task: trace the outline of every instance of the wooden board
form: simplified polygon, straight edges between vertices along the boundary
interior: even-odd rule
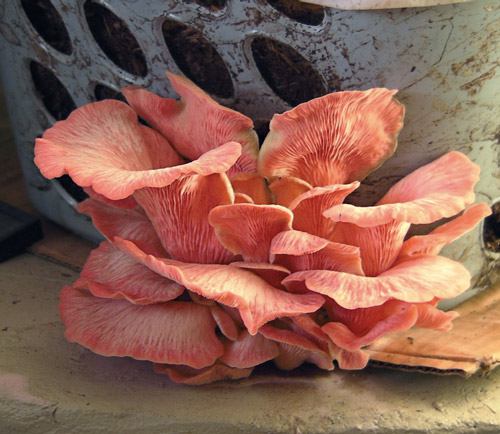
[[[43,220],[44,239],[34,244],[29,251],[37,256],[45,258],[52,261],[66,266],[74,270],[80,270],[90,252],[96,245],[86,240],[82,239],[66,230],[50,222]]]

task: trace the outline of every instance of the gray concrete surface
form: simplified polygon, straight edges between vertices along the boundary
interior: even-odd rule
[[[65,341],[57,310],[59,288],[74,279],[76,272],[28,254],[0,265],[0,433],[176,433],[232,434],[245,433],[423,433],[500,432],[500,369],[487,376],[467,379],[373,369],[360,373],[321,373],[311,368],[288,376],[280,375],[270,368],[243,382],[218,384],[196,388],[174,385],[165,378],[152,372],[150,364],[129,359],[100,357]]]

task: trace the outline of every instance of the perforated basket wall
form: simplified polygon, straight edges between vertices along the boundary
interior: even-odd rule
[[[463,151],[482,166],[482,177],[478,189],[478,199],[492,202],[499,196],[498,159],[500,73],[498,59],[500,35],[499,1],[493,0],[428,8],[381,11],[350,12],[309,6],[290,0],[204,0],[179,2],[174,0],[73,0],[14,0],[0,2],[1,72],[13,127],[31,199],[37,208],[50,218],[90,238],[97,237],[89,222],[73,210],[80,193],[67,179],[48,181],[42,178],[32,163],[34,138],[56,120],[64,118],[76,106],[107,97],[119,97],[119,87],[131,83],[144,86],[162,95],[174,96],[164,77],[165,68],[187,75],[221,102],[239,110],[255,119],[258,129],[263,132],[271,114],[330,91],[384,86],[401,89],[400,100],[407,105],[407,116],[397,155],[366,180],[354,201],[365,204],[372,203],[393,183],[406,173],[451,149]],[[447,249],[446,254],[465,262],[474,275],[476,284],[491,266],[495,254],[485,252],[480,229]]]

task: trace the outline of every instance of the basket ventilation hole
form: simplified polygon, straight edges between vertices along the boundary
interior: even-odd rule
[[[293,106],[325,94],[327,91],[324,85],[323,79],[310,63],[297,52],[290,47],[278,41],[262,37],[258,37],[253,40],[251,45],[253,57],[258,68],[264,79],[271,88],[278,96],[289,104]]]
[[[218,11],[222,9],[226,6],[226,0],[194,0],[195,2],[204,7],[212,11]]]
[[[269,126],[270,122],[269,120],[261,119],[257,119],[254,123],[254,128],[257,134],[259,139],[259,142],[262,146],[262,142],[263,144],[265,138],[269,132]]]
[[[102,84],[97,84],[94,89],[94,97],[96,101],[101,101],[107,99],[112,99],[123,102],[128,104],[127,100],[121,92],[110,87]],[[142,125],[152,128],[142,117],[138,116],[138,120]]]
[[[292,19],[304,24],[316,26],[321,24],[324,18],[324,8],[320,6],[311,4],[302,3],[296,0],[268,0],[268,2],[272,7]]]
[[[71,54],[72,50],[71,42],[66,28],[61,17],[49,0],[21,0],[22,7],[31,23],[40,36],[45,40],[45,42],[55,49],[67,55]]]
[[[94,96],[95,100],[100,101],[107,99],[112,99],[120,101],[128,104],[123,94],[117,90],[102,84],[97,84],[94,89]],[[142,118],[138,115],[138,121],[143,125],[150,127],[150,125]]]
[[[125,23],[107,8],[92,1],[88,0],[84,6],[85,15],[90,30],[95,40],[106,55],[112,62],[125,71],[134,75],[144,77],[148,73],[145,57],[136,39],[127,27]]]
[[[500,253],[500,200],[493,204],[492,209],[492,214],[484,220],[483,233],[483,239],[486,250],[496,253]]]
[[[76,107],[74,102],[67,90],[54,74],[54,73],[44,66],[34,61],[31,61],[30,66],[30,70],[34,86],[47,111],[57,120],[65,119]]]
[[[97,84],[94,89],[94,95],[96,100],[99,101],[106,99],[113,99],[121,101],[126,102],[125,98],[122,93],[112,88],[102,84]]]
[[[178,66],[186,76],[207,92],[213,95],[223,98],[231,98],[234,94],[233,84],[228,70],[221,57],[211,44],[205,39],[201,32],[195,29],[177,21],[168,19],[164,21],[162,29],[165,42],[171,54]]]
[[[72,179],[68,175],[64,175],[56,179],[61,186],[76,202],[81,202],[89,197],[82,188],[72,181]]]

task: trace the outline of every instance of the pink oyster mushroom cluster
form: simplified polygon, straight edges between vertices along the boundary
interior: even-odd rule
[[[343,203],[347,196],[359,187],[360,181],[394,153],[404,116],[404,107],[393,98],[396,91],[379,88],[363,91],[336,92],[310,101],[272,118],[269,132],[260,150],[251,118],[220,105],[185,78],[168,73],[169,81],[181,100],[160,97],[140,88],[124,88],[127,103],[109,100],[88,104],[74,111],[66,120],[57,123],[35,142],[35,161],[44,177],[55,178],[67,174],[90,195],[77,209],[88,215],[106,240],[90,254],[78,280],[62,290],[60,308],[68,339],[104,356],[125,356],[154,362],[155,369],[177,382],[192,384],[247,377],[254,367],[269,361],[287,371],[307,362],[332,371],[335,362],[342,369],[362,369],[370,358],[363,348],[387,333],[416,326],[448,330],[457,313],[438,310],[437,301],[456,296],[470,287],[470,273],[459,263],[439,255],[441,248],[470,230],[491,211],[486,204],[474,204],[474,190],[480,168],[459,152],[450,152],[399,180],[374,206],[360,207]],[[412,224],[427,224],[455,216],[426,235],[404,238]]]

